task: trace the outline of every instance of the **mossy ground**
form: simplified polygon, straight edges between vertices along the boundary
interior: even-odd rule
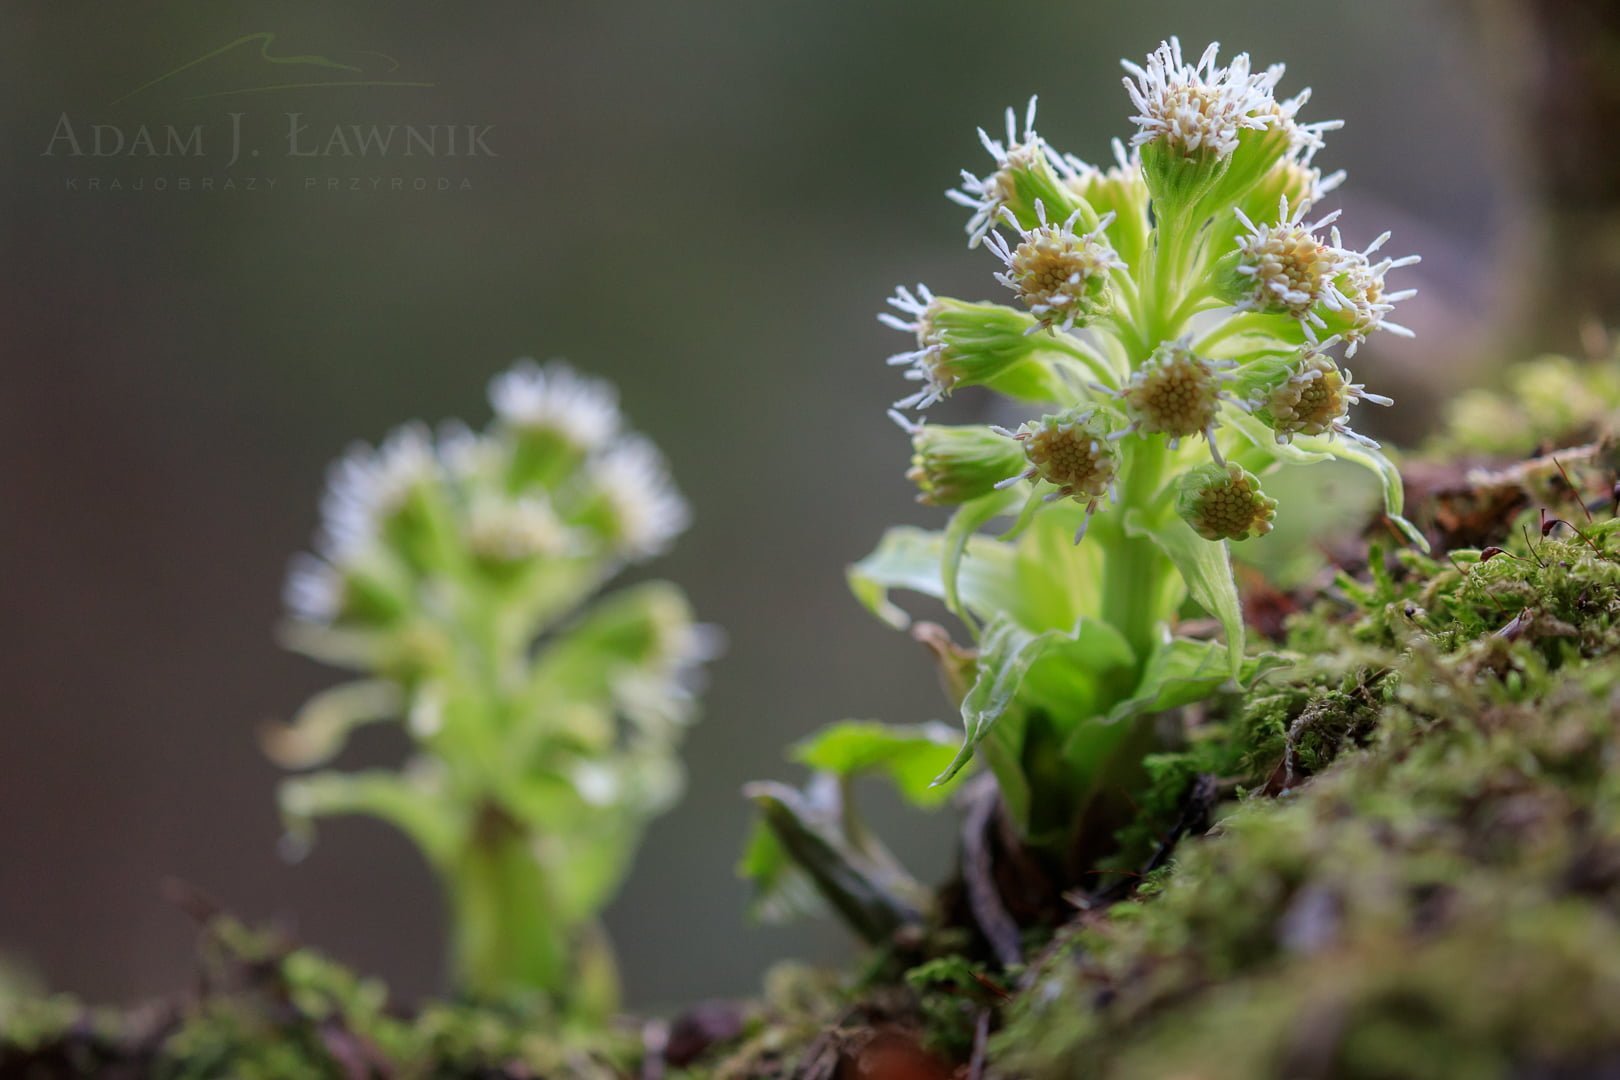
[[[844,1077],[1553,1078],[1620,1076],[1620,524],[1608,514],[1617,457],[1581,415],[1583,447],[1548,454],[1544,431],[1571,420],[1548,414],[1533,371],[1515,391],[1525,459],[1443,467],[1419,509],[1441,555],[1381,550],[1302,598],[1274,649],[1291,660],[1252,688],[1181,715],[1178,748],[1152,757],[1137,817],[1096,887],[1072,894],[1073,920],[1054,934],[1032,934],[1027,965],[1002,971],[960,930],[902,943],[848,980],[784,966],[754,1004],[701,1006],[668,1025],[629,1026],[585,1040],[561,1035],[542,1009],[434,1005],[409,1016],[391,1011],[383,989],[311,953],[213,915],[205,920],[201,991],[169,1003],[124,1013],[87,1010],[70,999],[0,994],[0,1076],[315,1077]],[[1448,460],[1478,447],[1457,424],[1444,447]],[[1541,381],[1568,381],[1568,364],[1547,361]],[[1478,398],[1467,412],[1503,419]]]
[[[87,1009],[69,996],[0,996],[0,1077],[82,1077],[157,1078],[164,1080],[258,1080],[394,1078],[511,1077],[565,1076],[587,1078],[622,1077],[641,1053],[639,1033],[621,1032],[580,1040],[559,1036],[542,1011],[515,1006],[501,1009],[451,1003],[435,1003],[410,1016],[392,1010],[383,984],[357,976],[311,949],[297,948],[276,933],[251,929],[222,914],[204,917],[199,950],[199,986],[192,994],[129,1011]]]
[[[1601,440],[1566,452],[1527,445],[1528,461],[1472,470],[1422,507],[1438,541],[1466,504],[1484,549],[1387,556],[1376,543],[1361,573],[1340,575],[1291,620],[1284,649],[1297,660],[1242,698],[1219,703],[1191,728],[1185,749],[1156,757],[1137,848],[1166,826],[1182,793],[1200,779],[1228,795],[1207,835],[1179,846],[1172,865],[1143,882],[1131,900],[1079,915],[1026,971],[989,1049],[997,1071],[1035,1077],[1361,1078],[1592,1077],[1620,1075],[1620,524],[1609,515],[1616,478],[1611,447]]]

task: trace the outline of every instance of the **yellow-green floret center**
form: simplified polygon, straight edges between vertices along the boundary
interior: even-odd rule
[[[1208,540],[1242,540],[1271,532],[1277,501],[1264,495],[1255,476],[1234,463],[1224,466],[1206,465],[1185,475],[1181,484],[1178,512],[1199,535]]]
[[[1323,435],[1332,432],[1347,414],[1349,402],[1348,388],[1342,373],[1335,362],[1328,357],[1316,356],[1303,362],[1300,370],[1274,390],[1267,404],[1274,429],[1281,434]]]
[[[1219,404],[1219,388],[1217,374],[1210,362],[1179,346],[1169,345],[1144,363],[1122,393],[1127,413],[1141,432],[1163,434],[1176,439],[1207,431],[1214,424]]]
[[[1032,429],[1020,434],[1025,454],[1039,478],[1057,486],[1063,495],[1088,500],[1098,498],[1107,492],[1116,472],[1116,458],[1114,450],[1099,427],[1087,420],[1065,420],[1059,417],[1046,417]]]

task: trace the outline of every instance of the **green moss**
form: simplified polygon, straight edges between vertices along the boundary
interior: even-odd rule
[[[432,1004],[413,1016],[394,1012],[382,983],[357,976],[313,950],[294,948],[278,936],[218,916],[208,921],[199,948],[201,991],[193,998],[125,1013],[89,1009],[68,996],[0,995],[0,1075],[98,1076],[114,1065],[162,1080],[332,1078],[375,1075],[417,1080],[458,1077],[564,1075],[588,1080],[623,1076],[641,1050],[635,1031],[576,1034],[563,1030],[544,1008],[517,1001],[502,1005]]]
[[[995,1045],[1002,1066],[1039,1076],[1360,1077],[1496,1077],[1531,1068],[1578,1068],[1620,1057],[1620,776],[1611,766],[1620,749],[1613,716],[1620,697],[1620,648],[1615,636],[1620,574],[1613,525],[1582,522],[1581,537],[1528,541],[1486,561],[1458,552],[1456,566],[1409,555],[1375,569],[1297,622],[1288,643],[1312,656],[1270,689],[1224,705],[1189,749],[1155,763],[1159,806],[1189,774],[1218,768],[1238,799],[1207,838],[1181,847],[1172,870],[1152,894],[1079,920],[1037,965]]]
[[[1620,369],[1613,364],[1582,364],[1562,356],[1544,356],[1508,369],[1503,392],[1483,388],[1463,391],[1447,406],[1445,430],[1433,440],[1429,451],[1437,458],[1476,454],[1513,457],[1527,455],[1544,445],[1570,445],[1611,426],[1620,410]]]
[[[980,1018],[993,1010],[1000,1001],[1008,996],[1005,977],[959,955],[937,958],[911,969],[904,977],[905,986],[915,995],[926,1046],[953,1059],[964,1060],[971,1054]]]

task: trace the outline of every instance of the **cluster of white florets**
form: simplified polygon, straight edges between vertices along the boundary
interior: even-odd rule
[[[1084,409],[1045,416],[1025,423],[1015,431],[1002,428],[992,429],[1021,445],[1027,465],[1022,471],[1001,481],[996,487],[1006,487],[1025,480],[1052,485],[1048,500],[1070,498],[1086,506],[1086,516],[1075,538],[1078,543],[1103,496],[1112,495],[1119,466],[1119,455],[1107,416],[1097,410]]]
[[[1369,392],[1332,358],[1320,349],[1310,349],[1300,355],[1285,378],[1267,391],[1257,395],[1249,406],[1272,428],[1278,443],[1288,444],[1297,436],[1342,436],[1376,448],[1377,443],[1354,431],[1349,424],[1349,407],[1363,401],[1384,406],[1393,405],[1392,398]]]
[[[1050,154],[1047,145],[1034,129],[1038,98],[1032,96],[1026,106],[1021,135],[1016,111],[1010,105],[1005,112],[1005,141],[992,138],[983,128],[977,129],[980,142],[996,164],[996,168],[982,178],[965,169],[961,171],[962,185],[946,192],[948,198],[972,211],[966,226],[970,247],[975,247],[992,231],[1003,209],[1014,196],[1013,172],[1021,168],[1029,168],[1043,161],[1062,167],[1061,160]]]
[[[349,608],[352,577],[361,570],[379,569],[394,583],[453,569],[424,563],[448,558],[443,545],[454,542],[480,565],[516,565],[551,556],[639,560],[661,553],[689,522],[688,507],[672,483],[662,454],[643,436],[625,432],[612,385],[581,376],[563,364],[521,361],[491,381],[489,395],[497,419],[484,433],[457,424],[446,425],[437,436],[421,423],[404,424],[375,447],[357,443],[330,467],[314,554],[299,555],[291,565],[284,590],[285,605],[296,618],[312,622],[338,621]]]
[[[1247,54],[1240,54],[1224,67],[1218,65],[1219,44],[1212,43],[1194,65],[1184,62],[1179,41],[1172,37],[1151,53],[1145,66],[1124,62],[1131,76],[1123,82],[1137,113],[1130,119],[1140,127],[1131,144],[1140,147],[1162,140],[1181,157],[1204,153],[1220,158],[1229,157],[1237,148],[1240,131],[1259,130],[1293,120],[1291,114],[1278,107],[1272,92],[1283,71],[1279,65],[1263,72],[1252,72]]]
[[[591,484],[611,506],[615,545],[624,557],[641,560],[663,553],[671,541],[689,526],[690,510],[685,500],[674,487],[665,458],[651,441],[641,436],[632,436],[622,440],[588,463],[587,471]]]
[[[1187,339],[1174,342],[1165,342],[1137,369],[1119,395],[1133,431],[1166,436],[1174,449],[1182,439],[1203,433],[1214,446],[1214,432],[1221,403],[1231,399],[1222,386],[1229,363],[1220,363],[1195,354]]]
[[[356,442],[328,468],[327,485],[321,501],[321,529],[319,543],[324,552],[337,559],[354,556],[378,542],[383,524],[402,508],[413,492],[435,481],[440,467],[432,434],[424,424],[411,423],[394,430],[376,447]]]
[[[1214,463],[1205,517],[1243,495],[1257,508],[1254,528],[1209,527],[1227,538],[1264,532],[1266,501],[1251,477],[1230,472],[1216,440],[1224,409],[1251,413],[1284,443],[1306,435],[1367,441],[1348,426],[1348,407],[1360,401],[1388,403],[1353,380],[1326,351],[1341,344],[1347,356],[1376,331],[1411,334],[1388,316],[1414,289],[1390,290],[1385,275],[1419,260],[1378,257],[1387,233],[1362,250],[1347,248],[1335,224],[1340,213],[1313,210],[1344,179],[1343,171],[1324,175],[1312,160],[1339,121],[1307,122],[1299,117],[1311,91],[1279,99],[1282,64],[1256,70],[1245,53],[1222,65],[1215,44],[1190,63],[1173,37],[1152,52],[1144,64],[1124,63],[1136,131],[1127,144],[1114,141],[1115,163],[1104,170],[1052,148],[1035,130],[1035,98],[1022,115],[1007,110],[1005,140],[979,134],[996,167],[983,178],[968,172],[950,198],[969,209],[970,247],[984,241],[1003,265],[994,277],[1016,295],[1049,346],[1046,363],[1061,376],[1059,392],[1013,368],[1002,330],[975,332],[973,318],[991,324],[995,305],[965,305],[922,288],[897,290],[884,322],[915,337],[916,347],[889,358],[923,387],[895,406],[926,409],[965,385],[989,385],[1026,400],[1085,404],[1002,433],[1018,442],[1026,467],[1001,485],[1029,479],[1094,510],[1137,438],[1163,438],[1172,450],[1189,437],[1203,434]],[[948,485],[914,465],[928,499],[979,488],[978,474],[961,465]],[[1227,305],[1229,321],[1203,345],[1184,333],[1190,315]],[[973,464],[996,460],[980,436],[961,436]]]
[[[617,433],[621,423],[616,389],[605,380],[583,377],[564,363],[554,361],[542,367],[531,359],[523,359],[491,381],[489,395],[491,405],[501,422],[516,431],[551,432],[571,443],[577,450],[592,451],[603,445]]]
[[[1077,235],[1074,227],[1081,214],[1077,209],[1061,225],[1048,222],[1044,203],[1036,200],[1037,226],[1023,230],[1005,209],[1018,238],[1015,245],[997,231],[990,234],[986,243],[1007,268],[994,277],[1017,295],[1026,308],[1048,329],[1055,327],[1066,331],[1088,322],[1108,310],[1110,271],[1127,267],[1106,240],[1106,230],[1115,215],[1106,213],[1093,230]]]
[[[1313,309],[1324,303],[1336,309],[1345,302],[1334,287],[1334,277],[1347,266],[1347,253],[1317,236],[1319,230],[1337,220],[1340,210],[1307,224],[1302,220],[1308,206],[1301,205],[1291,213],[1284,195],[1277,222],[1256,224],[1240,208],[1235,211],[1248,232],[1239,237],[1237,273],[1249,279],[1252,290],[1238,301],[1238,308],[1263,312],[1285,312],[1300,320],[1308,336],[1326,324]]]
[[[1344,250],[1339,232],[1335,227],[1331,235],[1333,245],[1343,251],[1345,263],[1342,280],[1336,291],[1344,300],[1344,311],[1348,316],[1348,323],[1337,332],[1347,343],[1346,356],[1353,356],[1359,344],[1375,331],[1384,330],[1409,339],[1414,331],[1387,318],[1397,303],[1416,295],[1417,290],[1412,288],[1390,291],[1384,279],[1389,271],[1417,264],[1421,257],[1413,255],[1396,258],[1386,257],[1374,260],[1374,256],[1391,237],[1387,230],[1361,251]]]
[[[1237,301],[1238,308],[1265,313],[1285,313],[1297,319],[1310,345],[1318,344],[1317,332],[1332,326],[1335,334],[1348,343],[1349,354],[1374,331],[1383,330],[1410,337],[1411,330],[1386,318],[1396,303],[1416,294],[1414,289],[1386,292],[1384,279],[1389,270],[1418,263],[1418,256],[1374,261],[1372,256],[1390,238],[1387,232],[1362,252],[1346,248],[1336,227],[1326,239],[1318,234],[1340,216],[1336,210],[1308,224],[1303,220],[1307,205],[1303,204],[1291,211],[1284,195],[1276,222],[1254,223],[1240,208],[1235,211],[1246,230],[1237,240],[1237,274],[1246,279],[1247,287]]]
[[[493,564],[519,564],[538,557],[563,555],[573,549],[578,542],[575,532],[563,523],[548,499],[533,495],[510,497],[488,492],[475,495],[468,507],[465,534],[468,548],[475,557]]]
[[[925,384],[920,389],[895,404],[899,408],[925,408],[949,396],[956,380],[942,361],[947,347],[941,330],[935,325],[932,317],[937,309],[935,297],[927,286],[919,283],[915,290],[899,285],[887,302],[898,314],[883,311],[878,317],[886,326],[914,336],[916,347],[893,354],[886,361],[887,365],[905,368],[905,378]]]

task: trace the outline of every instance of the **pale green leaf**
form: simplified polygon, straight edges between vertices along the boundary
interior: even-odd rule
[[[1049,630],[1034,634],[1005,616],[997,616],[987,627],[980,644],[977,679],[960,706],[965,733],[959,750],[935,782],[944,783],[954,776],[971,760],[973,753],[1011,706],[1031,674],[1046,657],[1052,657],[1050,666],[1038,683],[1045,696],[1058,699],[1051,704],[1067,716],[1086,715],[1095,704],[1096,680],[1108,672],[1134,663],[1133,652],[1118,632],[1100,621],[1084,620],[1071,631]]]
[[[1121,676],[1126,676],[1136,663],[1135,652],[1118,629],[1098,619],[1083,619],[1074,635],[1055,637],[1027,673],[1019,693],[1020,699],[1042,707],[1060,722],[1072,722],[1106,709],[1105,696]]]
[[[890,589],[903,589],[944,600],[946,593],[942,570],[946,543],[943,534],[912,527],[895,527],[885,533],[877,548],[846,571],[851,590],[864,606],[889,625],[902,630],[909,626],[912,618],[889,598]],[[985,536],[970,536],[959,565],[958,594],[962,605],[983,619],[1001,610],[1017,610],[1023,606],[1018,592],[1012,549]]]
[[[948,609],[960,619],[976,634],[978,629],[974,619],[961,602],[959,583],[962,562],[969,542],[979,528],[994,518],[1010,511],[1019,497],[1013,489],[992,492],[963,504],[953,514],[944,534],[944,547],[941,566],[943,597]]]
[[[1226,543],[1202,539],[1177,515],[1167,515],[1154,525],[1149,525],[1141,513],[1133,512],[1127,516],[1126,531],[1133,536],[1148,536],[1172,562],[1183,578],[1193,599],[1221,624],[1226,638],[1227,668],[1229,675],[1237,676],[1243,659],[1244,631],[1241,606]]]
[[[1386,515],[1409,542],[1426,552],[1429,546],[1421,532],[1404,517],[1404,491],[1399,471],[1392,461],[1380,450],[1342,437],[1298,436],[1288,443],[1278,443],[1272,430],[1256,417],[1237,409],[1226,409],[1222,415],[1222,424],[1236,430],[1258,449],[1268,454],[1275,460],[1287,465],[1308,465],[1335,459],[1359,465],[1373,473],[1380,483]]]
[[[1165,711],[1205,699],[1233,680],[1225,646],[1218,642],[1174,637],[1157,648],[1149,659],[1136,689],[1131,697],[1117,704],[1109,714],[1110,721],[1119,721],[1141,714]],[[1275,654],[1245,659],[1237,678],[1238,685],[1249,686],[1260,674],[1287,663]]]
[[[1404,517],[1404,490],[1399,470],[1389,458],[1378,449],[1348,439],[1314,436],[1296,438],[1293,442],[1303,450],[1317,452],[1341,460],[1360,465],[1375,474],[1380,481],[1385,507],[1385,514],[1409,542],[1426,553],[1429,549],[1428,542],[1421,532]]]
[[[922,911],[912,898],[923,892],[870,836],[849,834],[850,818],[845,814],[838,785],[820,783],[804,793],[778,783],[755,783],[745,788],[745,795],[754,801],[783,854],[805,873],[825,901],[862,937],[872,944],[887,941],[900,926],[921,921]],[[770,868],[770,848],[764,848],[760,860],[745,864],[745,869]]]
[[[1022,620],[1031,629],[1072,629],[1080,619],[1097,615],[1100,605],[1103,552],[1108,545],[1105,531],[1110,525],[1103,514],[1094,519],[1091,542],[1075,545],[1074,535],[1084,517],[1084,508],[1068,499],[1044,505],[1017,541],[1017,570],[1019,587],[1028,609]]]
[[[278,800],[289,835],[297,842],[308,844],[316,818],[344,815],[368,815],[393,825],[413,840],[433,864],[443,866],[456,852],[457,815],[445,804],[440,793],[409,775],[379,770],[371,770],[354,773],[325,772],[284,780],[278,790]]]
[[[886,776],[909,802],[922,806],[935,806],[950,794],[951,787],[932,785],[932,780],[949,764],[959,742],[953,729],[944,724],[890,725],[877,722],[848,720],[828,726],[791,750],[792,759],[811,768],[849,778],[872,771]]]
[[[977,679],[962,702],[961,711],[964,727],[964,737],[958,751],[934,782],[942,784],[950,780],[971,760],[975,748],[1010,705],[1028,670],[1057,635],[1057,631],[1031,632],[1003,614],[994,618],[987,627],[980,643]]]
[[[737,875],[750,883],[751,891],[748,907],[749,917],[767,924],[782,924],[801,918],[819,917],[825,910],[826,904],[808,874],[791,859],[771,828],[763,819],[755,822],[737,868]]]

